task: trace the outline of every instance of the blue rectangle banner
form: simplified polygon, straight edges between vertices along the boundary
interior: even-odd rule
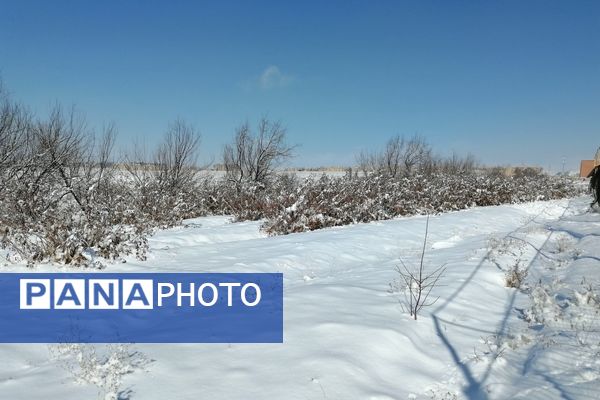
[[[0,273],[0,343],[283,343],[283,276],[279,273]]]

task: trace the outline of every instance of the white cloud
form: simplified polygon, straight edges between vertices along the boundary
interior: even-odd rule
[[[258,84],[261,89],[266,90],[289,85],[293,78],[289,75],[282,73],[280,69],[274,65],[269,66],[263,71],[258,80]]]

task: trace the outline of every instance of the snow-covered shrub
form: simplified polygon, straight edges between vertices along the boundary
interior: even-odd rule
[[[180,155],[193,152],[196,143],[190,133],[174,126],[156,155],[159,163],[147,180],[122,179],[124,172],[110,162],[115,133],[114,126],[108,126],[99,141],[76,112],[65,113],[60,107],[56,107],[48,118],[36,120],[5,98],[0,106],[0,239],[0,245],[8,254],[8,259],[31,264],[44,261],[97,266],[101,265],[96,258],[113,259],[130,253],[144,259],[147,245],[146,238],[156,227],[171,226],[200,209],[188,191],[192,190],[195,171],[191,171],[186,158]]]
[[[432,175],[391,176],[373,174],[362,177],[331,177],[325,175],[317,179],[310,178],[301,183],[296,190],[285,196],[278,194],[265,203],[269,205],[259,214],[267,220],[263,227],[269,234],[285,234],[355,223],[389,219],[399,216],[434,213],[460,210],[476,206],[485,206],[564,198],[579,193],[571,183],[562,179],[542,175],[534,178],[528,177],[517,178],[502,176],[488,176],[468,174],[460,175],[439,173]],[[274,198],[279,199],[279,203],[273,204]],[[264,190],[263,195],[268,194],[270,190]],[[260,207],[259,202],[254,203]]]
[[[503,238],[491,237],[488,241],[488,250],[487,259],[496,265],[500,270],[506,270],[505,265],[515,265],[520,264],[525,252],[525,247],[526,245],[524,241],[512,236],[502,237]]]
[[[562,317],[562,312],[561,307],[556,303],[555,294],[557,290],[554,284],[544,284],[538,283],[530,293],[531,303],[531,307],[527,310],[525,312],[524,316],[526,321],[532,324],[542,324],[546,322],[546,320],[556,320]]]
[[[57,107],[46,120],[33,120],[30,116],[18,126],[9,124],[4,126],[3,139],[20,143],[18,147],[0,150],[11,153],[0,172],[3,183],[0,195],[0,225],[3,233],[0,243],[12,256],[30,263],[46,260],[70,263],[84,263],[86,259],[81,253],[90,247],[107,256],[115,256],[121,252],[121,246],[136,233],[123,226],[123,216],[129,212],[126,202],[119,200],[121,190],[115,186],[111,175],[113,171],[108,161],[114,139],[114,128],[110,126],[106,129],[101,141],[96,142],[93,132],[88,131],[84,121],[78,118],[75,112],[67,114]]]
[[[504,283],[506,287],[513,288],[521,288],[528,274],[527,268],[523,264],[526,246],[524,241],[511,236],[500,238],[493,237],[488,240],[488,253],[486,258],[504,272]]]
[[[594,289],[592,284],[587,284],[584,282],[582,291],[574,291],[574,299],[577,305],[581,306],[585,305],[600,306],[600,296]]]
[[[132,350],[130,345],[120,344],[101,346],[97,346],[90,344],[73,343],[69,344],[59,344],[49,346],[51,356],[61,364],[73,377],[77,383],[94,385],[98,387],[98,400],[119,400],[125,392],[122,388],[122,380],[124,376],[146,366],[149,361],[143,354]]]
[[[517,289],[521,288],[526,278],[528,273],[527,269],[521,267],[519,263],[517,263],[510,269],[505,273],[505,286],[511,288],[517,288]]]
[[[458,391],[453,391],[449,390],[442,385],[437,385],[427,389],[426,392],[427,397],[432,400],[458,400],[460,395]]]
[[[565,253],[574,248],[574,242],[570,237],[566,236],[560,236],[555,240],[556,252],[561,253]]]

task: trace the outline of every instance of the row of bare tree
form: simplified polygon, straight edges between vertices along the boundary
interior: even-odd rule
[[[24,106],[12,100],[0,87],[0,246],[32,262],[48,259],[79,263],[90,248],[105,258],[113,258],[128,251],[128,244],[135,243],[134,250],[138,256],[144,252],[146,235],[154,228],[175,225],[182,219],[210,213],[236,214],[240,218],[264,218],[267,211],[273,215],[289,206],[272,201],[274,192],[284,202],[300,189],[301,184],[295,179],[275,176],[278,166],[293,155],[296,147],[287,143],[285,127],[280,122],[262,118],[254,129],[247,123],[242,124],[236,131],[231,143],[223,147],[222,160],[227,179],[216,181],[210,177],[200,178],[197,164],[200,147],[200,134],[194,127],[182,120],[177,120],[169,125],[160,144],[148,154],[141,145],[119,157],[115,155],[117,132],[114,124],[108,124],[97,134],[75,109],[65,109],[57,106],[45,117],[35,116]],[[455,155],[445,159],[434,156],[431,147],[422,136],[407,138],[396,136],[391,138],[381,152],[362,153],[356,158],[367,181],[372,174],[396,178],[422,173],[439,172],[457,174],[472,171],[476,164],[472,156],[462,158]]]
[[[142,221],[152,217],[152,212],[169,204],[174,205],[182,189],[191,183],[196,172],[195,161],[200,137],[193,128],[178,120],[170,126],[162,143],[153,154],[151,162],[147,162],[136,153],[131,157],[125,156],[124,170],[115,162],[114,151],[117,132],[114,124],[106,125],[98,136],[75,109],[66,110],[56,105],[46,118],[36,117],[24,106],[12,100],[0,86],[0,246],[10,249],[10,253],[32,262],[52,257],[69,263],[82,255],[83,250],[94,247],[108,258],[121,252],[119,247],[137,233],[146,229]]]
[[[409,138],[397,135],[389,139],[382,151],[374,152],[362,151],[357,155],[356,160],[359,169],[365,176],[371,174],[385,174],[394,177],[401,175],[408,176],[415,172],[421,172],[427,174],[438,172],[458,174],[472,172],[478,166],[474,156],[470,155],[462,157],[454,153],[449,157],[445,158],[434,155],[432,148],[423,136],[415,135]]]
[[[134,146],[134,150],[118,157],[114,154],[117,131],[114,124],[106,125],[98,135],[74,108],[66,110],[58,105],[45,117],[34,116],[24,105],[12,100],[0,84],[0,246],[32,262],[52,258],[74,263],[86,248],[94,248],[107,258],[120,254],[124,243],[145,235],[151,227],[172,225],[182,218],[206,210],[202,202],[207,201],[194,193],[202,183],[198,176],[199,168],[197,164],[201,136],[194,127],[182,120],[177,120],[169,125],[161,143],[147,154],[142,146]],[[254,133],[247,122],[238,129],[232,143],[224,147],[223,158],[229,182],[238,183],[248,181],[264,184],[283,160],[291,156],[294,148],[285,143],[286,131],[282,124],[263,118]]]
[[[29,168],[19,169],[19,173],[40,173],[44,175],[57,172],[69,194],[84,208],[87,194],[78,189],[77,182],[90,183],[94,186],[100,185],[105,176],[107,167],[114,159],[113,154],[116,132],[115,126],[111,124],[104,128],[99,140],[73,109],[66,113],[59,107],[55,108],[47,120],[39,122],[22,106],[10,101],[3,95],[0,125],[0,170],[18,164],[32,166],[31,160],[36,159],[36,165],[50,160],[50,167],[34,172]],[[236,131],[232,142],[223,147],[222,161],[228,180],[237,184],[244,181],[265,183],[282,163],[292,156],[296,147],[286,142],[286,130],[281,122],[262,118],[254,131],[246,121]],[[170,125],[161,143],[155,151],[148,155],[137,146],[131,154],[123,156],[122,160],[133,180],[139,183],[151,178],[166,191],[174,193],[190,183],[196,174],[200,135],[193,127],[180,119]],[[356,158],[359,170],[365,175],[376,173],[392,176],[409,175],[416,171],[428,173],[439,171],[454,173],[470,172],[478,166],[472,154],[462,158],[455,154],[446,158],[435,156],[430,145],[424,137],[417,135],[407,138],[397,135],[388,140],[382,151],[376,152],[362,151]]]

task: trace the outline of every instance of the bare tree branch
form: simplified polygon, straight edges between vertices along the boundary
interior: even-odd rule
[[[296,146],[291,146],[285,143],[286,130],[279,121],[271,121],[263,117],[259,122],[256,134],[252,134],[248,123],[242,124],[236,131],[233,143],[226,145],[223,150],[223,161],[228,179],[239,184],[245,180],[263,183],[269,179],[274,173],[276,168],[285,160],[291,157]]]

